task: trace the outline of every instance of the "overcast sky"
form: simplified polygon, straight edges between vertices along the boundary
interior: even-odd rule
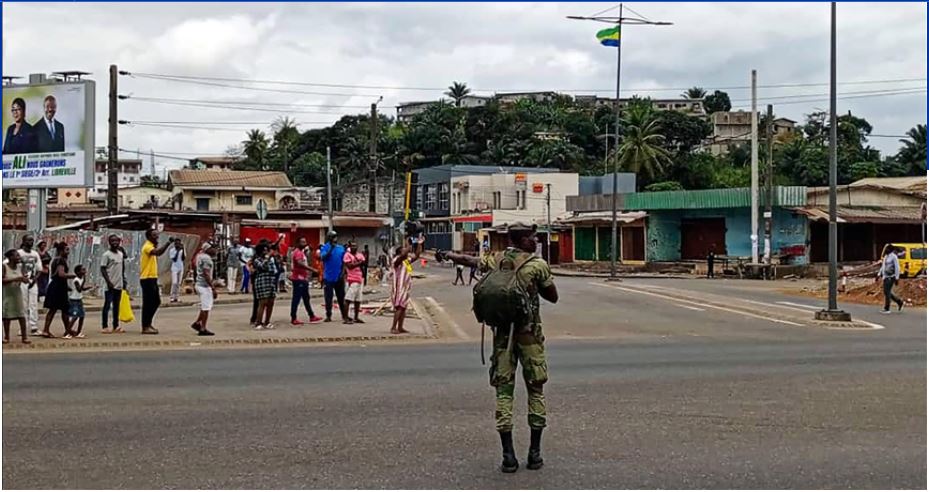
[[[383,95],[382,112],[394,115],[397,102],[437,99],[454,79],[488,95],[496,90],[600,90],[606,97],[615,85],[615,50],[599,46],[594,35],[602,24],[564,19],[566,15],[588,15],[615,5],[606,3],[361,3],[353,4],[287,3],[131,4],[105,3],[3,4],[3,75],[15,75],[62,70],[90,71],[98,82],[96,145],[106,145],[107,71],[110,63],[130,72],[392,87],[379,89],[246,84],[252,87],[328,94],[283,93],[197,85],[120,76],[118,92],[139,97],[269,103],[268,110],[276,104],[333,105],[337,108],[300,107],[301,113],[286,111],[307,130],[336,120],[340,114],[359,112]],[[751,68],[758,69],[759,85],[828,83],[829,43],[829,7],[827,3],[629,3],[632,8],[651,19],[675,22],[671,27],[627,27],[623,35],[622,96],[672,97],[693,84],[709,89],[748,86]],[[918,123],[926,123],[927,4],[853,3],[838,5],[839,82],[918,80],[840,85],[839,92],[856,98],[839,100],[839,112],[851,111],[870,120],[877,135],[899,135]],[[228,125],[238,131],[121,126],[119,147],[166,153],[216,154],[241,141],[248,125]],[[129,100],[120,103],[119,117],[126,120],[192,122],[201,127],[240,122],[267,126],[279,113],[177,106]],[[760,106],[774,102],[776,114],[798,120],[815,109],[828,109],[826,85],[759,89]],[[748,108],[748,89],[728,89],[734,106]],[[871,143],[885,152],[896,152],[897,138],[874,138]],[[867,92],[922,88],[922,92],[872,97]],[[183,163],[157,158],[159,166],[177,167]],[[823,97],[796,98],[813,93]]]

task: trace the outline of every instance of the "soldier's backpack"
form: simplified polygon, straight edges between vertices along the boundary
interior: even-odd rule
[[[517,280],[517,274],[521,268],[537,256],[521,251],[515,259],[511,259],[502,254],[498,255],[495,268],[483,276],[473,288],[473,310],[478,322],[494,327],[525,326],[532,321],[531,299],[530,294]]]

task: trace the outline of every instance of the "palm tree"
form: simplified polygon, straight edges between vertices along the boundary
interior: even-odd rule
[[[925,170],[924,166],[927,166],[926,139],[926,124],[920,124],[915,127],[910,129],[906,134],[909,138],[899,140],[903,145],[899,150],[897,156],[897,160],[905,165],[911,174],[922,174]]]
[[[471,93],[471,89],[467,87],[465,83],[462,83],[455,81],[452,85],[448,87],[448,91],[444,93],[455,101],[455,107],[460,107],[463,99]]]
[[[614,158],[618,158],[618,167],[637,174],[643,173],[650,179],[654,178],[662,169],[664,164],[670,161],[669,153],[661,146],[665,138],[660,134],[659,126],[649,102],[632,104],[626,111],[626,116],[622,119],[624,134],[622,142],[616,151]]]
[[[253,169],[265,170],[267,166],[267,155],[269,147],[269,142],[264,132],[258,129],[252,129],[247,134],[247,139],[242,141],[243,147],[242,151],[246,159],[246,165]]]
[[[275,160],[279,161],[279,166],[285,173],[289,173],[290,163],[292,159],[292,153],[296,150],[297,142],[300,136],[296,121],[292,118],[288,117],[279,117],[274,120],[271,126],[273,132],[273,143],[271,147],[271,152]]]
[[[706,90],[700,87],[695,86],[688,89],[680,95],[686,99],[703,99],[706,95]]]

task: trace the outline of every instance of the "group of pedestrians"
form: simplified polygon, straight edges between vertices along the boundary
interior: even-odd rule
[[[326,242],[315,252],[309,247],[306,238],[299,238],[286,259],[281,253],[282,233],[274,243],[262,239],[253,248],[248,238],[240,245],[233,241],[226,255],[226,280],[230,292],[249,292],[253,297],[251,324],[255,330],[273,329],[272,317],[276,299],[285,278],[290,280],[293,291],[290,307],[291,325],[332,321],[334,306],[338,309],[343,324],[365,323],[361,316],[364,288],[367,283],[370,252],[367,244],[361,251],[354,240],[340,245],[338,234],[331,230],[326,236]],[[53,244],[54,257],[46,252],[41,242],[37,251],[34,236],[25,235],[19,249],[6,251],[3,265],[3,310],[4,342],[9,341],[11,323],[19,322],[23,343],[29,343],[29,335],[56,338],[50,330],[55,319],[60,319],[65,331],[61,338],[84,338],[84,292],[98,288],[87,282],[88,272],[82,264],[71,267],[69,260],[71,249],[65,241]],[[146,231],[139,259],[139,282],[141,293],[141,334],[158,335],[154,320],[161,304],[157,258],[167,253],[171,267],[170,301],[178,303],[189,256],[177,237],[160,244],[160,232],[151,226]],[[100,256],[100,275],[103,281],[102,334],[126,333],[120,325],[120,307],[126,300],[128,255],[118,234],[107,236],[107,250]],[[412,265],[420,255],[401,245],[389,261],[384,253],[377,260],[383,278],[388,271],[391,282],[390,302],[395,312],[390,333],[407,333],[403,326],[412,284]],[[191,326],[201,337],[214,335],[208,328],[210,313],[217,297],[217,278],[215,270],[216,244],[207,241],[198,248],[191,264],[195,290],[199,298],[200,310]],[[314,273],[318,273],[324,290],[325,319],[314,313],[310,297],[310,283]],[[38,322],[38,303],[41,299],[47,312],[41,331]],[[314,254],[321,261],[319,272],[311,265]],[[301,303],[307,314],[306,322],[298,314]],[[38,292],[44,276],[48,287]],[[243,281],[240,287],[237,281],[240,273]]]

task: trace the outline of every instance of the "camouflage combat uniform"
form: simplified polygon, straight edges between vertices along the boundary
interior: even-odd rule
[[[490,384],[496,388],[496,408],[495,415],[497,431],[507,432],[512,431],[513,403],[517,364],[521,365],[528,396],[528,422],[531,429],[543,429],[546,425],[546,413],[543,386],[548,380],[547,366],[544,348],[544,338],[539,310],[539,291],[554,284],[550,266],[541,258],[535,258],[528,261],[517,273],[517,280],[530,293],[533,322],[528,326],[514,328],[514,341],[509,347],[510,327],[494,327],[493,353],[491,358],[490,377]],[[509,247],[502,255],[485,255],[481,261],[481,270],[485,272],[496,268],[498,261],[516,261],[528,253]]]

